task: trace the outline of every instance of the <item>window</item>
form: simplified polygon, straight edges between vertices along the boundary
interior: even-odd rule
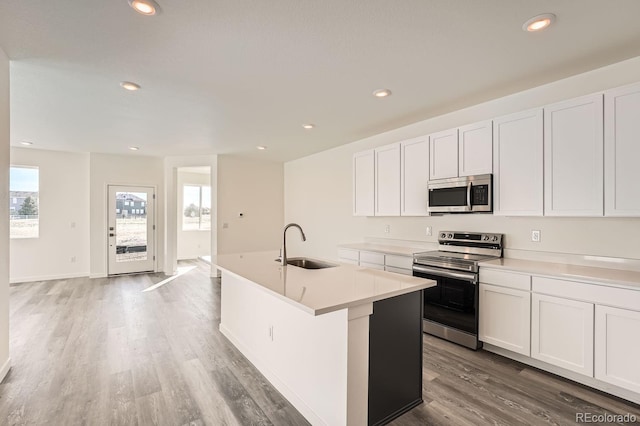
[[[211,230],[211,190],[210,186],[191,185],[184,185],[183,190],[183,230]]]
[[[10,214],[9,220],[10,226],[10,238],[38,238],[39,234],[39,169],[35,167],[12,166],[10,169],[10,186],[9,190]]]

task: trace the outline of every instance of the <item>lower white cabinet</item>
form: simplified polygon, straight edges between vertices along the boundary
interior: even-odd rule
[[[640,393],[640,340],[637,333],[640,329],[640,312],[605,306],[596,306],[595,315],[595,378],[603,381],[635,392]]]
[[[481,283],[479,290],[479,340],[523,355],[530,356],[530,308],[531,292],[502,287]]]
[[[594,342],[594,304],[535,293],[532,296],[531,337],[531,357],[587,376],[593,376],[594,358],[593,354]]]
[[[413,256],[409,256],[379,252],[361,250],[339,247],[338,250],[338,259],[340,262],[358,265],[364,267],[407,275],[412,275]]]
[[[357,250],[342,248],[338,248],[338,260],[344,263],[352,264],[357,265],[359,264],[359,251]]]

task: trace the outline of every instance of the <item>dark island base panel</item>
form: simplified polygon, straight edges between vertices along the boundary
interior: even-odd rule
[[[373,313],[370,317],[369,370],[368,424],[377,426],[386,424],[423,402],[422,395],[422,312],[423,308],[422,291],[418,291],[373,303]]]

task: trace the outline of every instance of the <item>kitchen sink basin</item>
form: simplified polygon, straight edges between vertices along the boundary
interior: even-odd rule
[[[297,257],[295,258],[291,258],[287,259],[287,264],[294,266],[299,267],[306,269],[321,269],[335,267],[339,265],[316,260],[302,257]]]

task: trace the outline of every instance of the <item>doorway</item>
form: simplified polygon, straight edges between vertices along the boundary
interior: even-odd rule
[[[108,185],[108,226],[107,232],[108,244],[108,275],[126,274],[155,271],[155,217],[154,213],[155,201],[155,191],[153,187],[123,186]]]

